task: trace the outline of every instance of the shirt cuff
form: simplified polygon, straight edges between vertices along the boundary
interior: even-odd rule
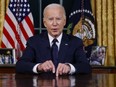
[[[36,64],[33,68],[33,72],[35,73],[39,73],[37,71],[37,66],[41,63]]]
[[[74,74],[76,70],[74,66],[72,64],[68,63],[65,63],[69,65],[71,69],[69,73],[70,74]]]

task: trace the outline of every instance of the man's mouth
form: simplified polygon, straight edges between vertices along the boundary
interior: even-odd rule
[[[53,32],[57,32],[59,30],[57,29],[52,29]]]

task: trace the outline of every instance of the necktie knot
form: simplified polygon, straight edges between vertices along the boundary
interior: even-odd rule
[[[55,44],[57,44],[55,43],[59,41],[57,39],[53,39],[52,43]]]

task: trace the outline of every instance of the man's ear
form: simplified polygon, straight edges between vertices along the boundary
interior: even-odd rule
[[[46,28],[46,26],[45,19],[43,17],[43,23]]]
[[[64,27],[66,24],[66,19],[64,19]]]

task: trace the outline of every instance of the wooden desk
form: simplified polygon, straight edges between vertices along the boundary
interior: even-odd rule
[[[0,64],[0,73],[15,73],[15,64]]]
[[[79,75],[67,76],[62,76],[56,77],[56,76],[52,74],[53,75],[49,74],[39,75],[26,74],[22,74],[8,73],[10,74],[1,73],[0,76],[0,87],[116,87],[116,74],[109,74],[111,73],[106,74],[94,73],[87,75],[83,74]]]
[[[95,73],[116,73],[116,66],[92,66],[92,72]]]
[[[116,65],[115,67],[113,66],[92,66],[92,72],[95,73],[116,73]],[[15,64],[8,64],[2,65],[1,63],[0,68],[0,73],[15,73]]]

